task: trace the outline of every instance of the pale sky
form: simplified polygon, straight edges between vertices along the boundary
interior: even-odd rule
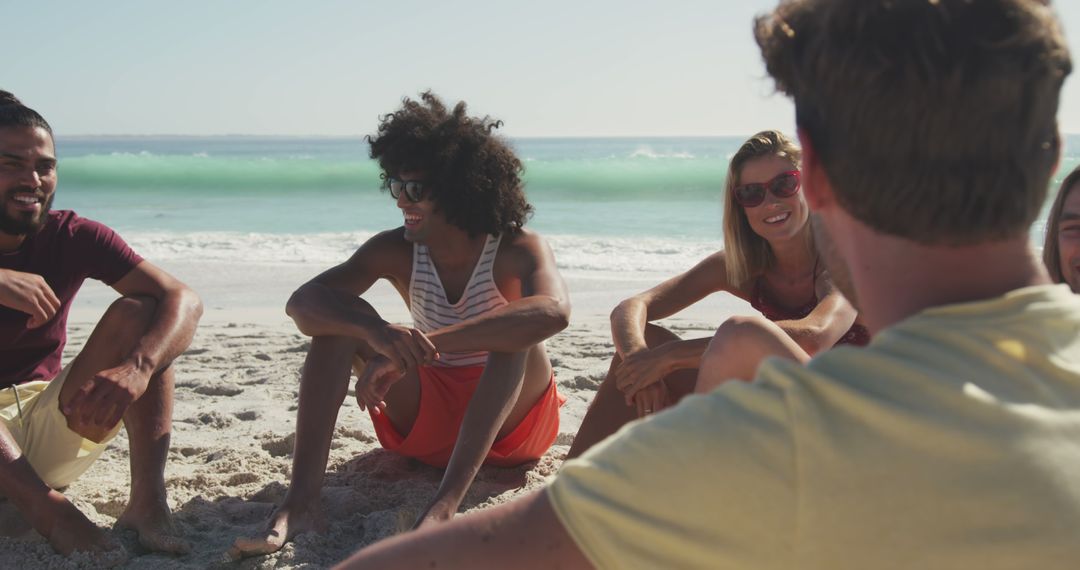
[[[59,134],[154,134],[359,135],[373,132],[379,115],[395,109],[401,98],[431,87],[447,100],[465,99],[473,112],[503,118],[508,136],[639,136],[742,135],[773,127],[790,130],[794,122],[790,101],[773,92],[751,34],[751,18],[775,5],[775,0],[557,0],[527,3],[509,0],[463,0],[459,2],[396,0],[392,2],[251,0],[163,2],[156,0],[97,1],[2,0],[8,56],[0,62],[0,85],[43,113]],[[1059,117],[1064,133],[1080,133],[1080,69],[1067,82]],[[1068,33],[1074,60],[1080,62],[1080,1],[1057,0],[1056,5]]]

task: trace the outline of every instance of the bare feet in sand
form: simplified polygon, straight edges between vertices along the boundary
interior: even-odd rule
[[[46,538],[55,550],[65,556],[77,551],[88,553],[92,558],[96,554],[123,552],[122,547],[114,541],[100,528],[92,522],[80,511],[58,492],[52,490],[46,499],[48,505],[34,523],[35,529]]]
[[[142,546],[152,551],[176,554],[185,554],[190,552],[190,546],[182,537],[172,520],[171,513],[163,498],[146,505],[130,504],[117,521],[116,526],[135,531]]]
[[[234,543],[233,547],[229,549],[227,556],[232,560],[238,560],[245,557],[268,554],[280,550],[284,544],[300,534],[307,532],[324,532],[327,526],[319,507],[287,507],[283,505],[273,512],[263,533],[254,537],[239,537]]]

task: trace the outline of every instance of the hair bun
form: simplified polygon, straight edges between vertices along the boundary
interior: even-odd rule
[[[23,106],[22,102],[12,93],[4,90],[0,90],[0,106],[13,105],[18,105]]]

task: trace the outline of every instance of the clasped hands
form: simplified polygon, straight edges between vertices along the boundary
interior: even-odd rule
[[[627,406],[635,408],[638,418],[643,417],[666,407],[670,404],[667,387],[662,379],[673,371],[663,345],[654,349],[645,348],[631,352],[625,356],[614,372],[616,387],[624,394]]]

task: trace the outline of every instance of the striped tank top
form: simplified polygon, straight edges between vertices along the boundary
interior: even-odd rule
[[[413,243],[413,262],[409,290],[410,310],[415,328],[427,333],[452,325],[508,304],[493,280],[493,268],[501,237],[488,235],[478,261],[460,299],[452,304],[448,302],[443,285],[426,246],[418,243]],[[442,352],[432,365],[447,367],[484,366],[487,360],[488,352],[470,352],[452,353]]]

